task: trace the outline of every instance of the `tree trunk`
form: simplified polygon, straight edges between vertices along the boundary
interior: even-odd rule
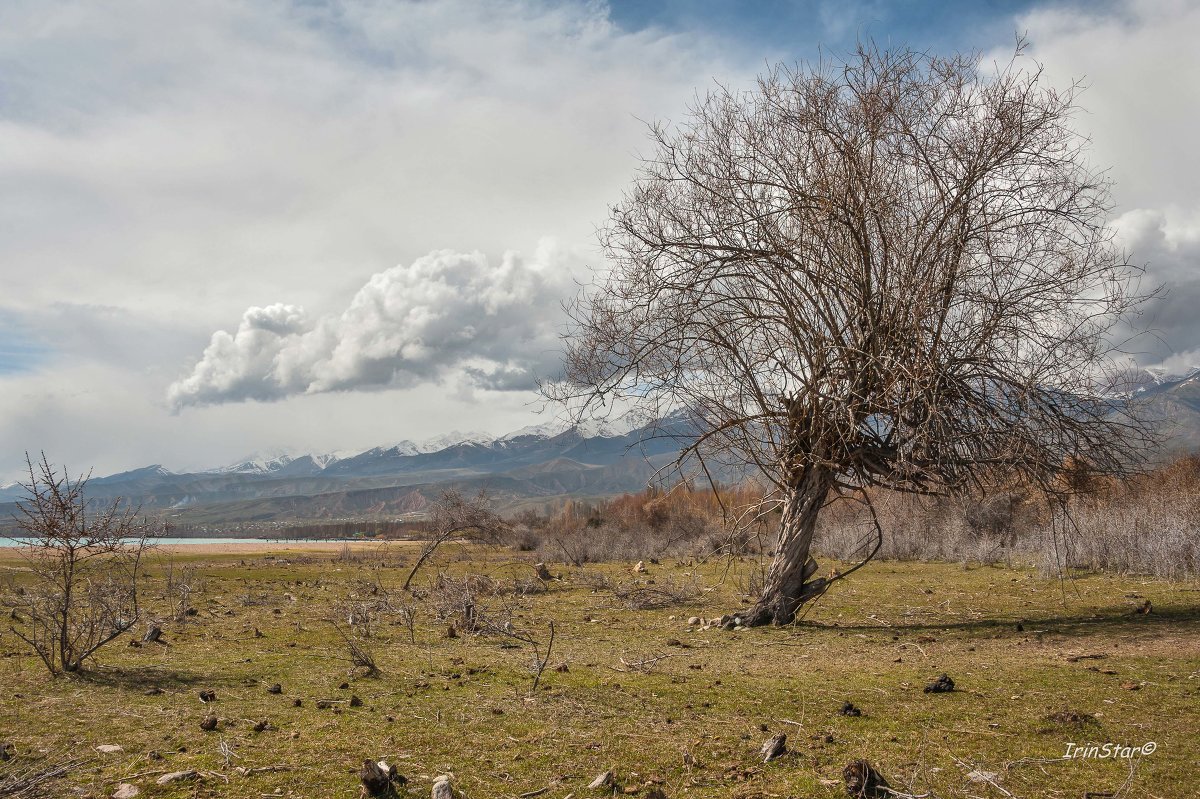
[[[759,626],[767,624],[784,625],[793,623],[797,611],[803,603],[821,594],[828,583],[824,578],[810,579],[819,567],[809,553],[818,517],[832,483],[831,475],[824,469],[812,468],[803,475],[786,500],[781,521],[776,553],[766,578],[762,595],[745,622],[749,626]]]

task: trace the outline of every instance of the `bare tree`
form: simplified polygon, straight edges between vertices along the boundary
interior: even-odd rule
[[[1081,463],[1096,473],[1120,473],[1136,460],[1148,429],[1129,413],[1115,413],[1104,386],[1117,361],[1107,333],[1137,311],[1139,270],[1129,267],[1106,225],[1109,184],[1086,164],[1086,142],[1072,129],[1078,86],[1060,92],[1045,85],[1039,66],[1021,69],[1021,43],[1010,63],[985,71],[975,56],[942,57],[866,44],[844,62],[773,68],[748,92],[720,87],[694,103],[682,125],[651,125],[654,149],[601,233],[613,270],[572,304],[564,380],[544,390],[582,415],[626,404],[655,417],[684,413],[697,432],[681,455],[710,474],[717,465],[761,474],[773,488],[762,508],[781,512],[776,553],[749,624],[791,623],[799,607],[828,588],[809,552],[820,511],[841,496],[869,502],[872,487],[934,495],[982,490],[1010,478],[1053,495],[1065,491],[1064,464]],[[882,533],[877,522],[862,546],[865,562],[877,552]]]
[[[490,501],[486,493],[482,491],[474,497],[468,498],[453,490],[446,490],[433,506],[431,516],[431,535],[405,581],[402,590],[408,591],[411,583],[420,568],[441,544],[454,538],[468,538],[476,541],[497,542],[502,533],[508,530],[508,525],[490,507]]]
[[[87,475],[72,480],[65,469],[59,475],[44,455],[36,465],[27,457],[29,482],[23,486],[28,497],[17,503],[16,525],[28,536],[24,553],[35,582],[22,596],[26,618],[21,626],[11,629],[36,652],[51,673],[77,672],[90,655],[136,625],[140,614],[138,588],[143,556],[152,538],[161,533],[161,526],[138,516],[138,509],[124,508],[121,498],[95,508],[85,498]]]

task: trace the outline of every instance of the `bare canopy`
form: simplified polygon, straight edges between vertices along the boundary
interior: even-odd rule
[[[985,70],[974,56],[943,57],[865,45],[844,62],[773,68],[749,91],[718,88],[696,102],[680,125],[652,125],[653,151],[601,233],[613,270],[573,304],[563,382],[547,388],[551,396],[589,412],[616,399],[654,415],[687,414],[697,433],[684,455],[756,470],[774,489],[766,501],[782,513],[775,559],[750,623],[790,623],[800,605],[828,587],[809,551],[818,515],[828,501],[847,494],[869,502],[869,487],[938,494],[983,489],[1009,478],[1051,492],[1063,489],[1063,470],[1072,463],[1103,473],[1121,473],[1135,457],[1145,430],[1127,414],[1116,414],[1100,391],[1113,360],[1107,332],[1137,308],[1136,277],[1105,225],[1109,186],[1085,161],[1086,142],[1071,127],[1077,91],[1048,88],[1038,67],[1020,69],[1021,49],[1010,63]]]

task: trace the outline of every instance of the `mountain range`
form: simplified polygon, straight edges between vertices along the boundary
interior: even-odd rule
[[[601,497],[642,489],[657,471],[673,462],[686,436],[686,427],[676,419],[633,429],[612,424],[572,425],[547,424],[528,427],[498,438],[478,433],[452,433],[419,443],[404,441],[352,454],[299,454],[272,452],[248,456],[226,466],[177,474],[157,464],[88,481],[88,500],[102,504],[118,496],[141,506],[144,512],[166,515],[179,524],[193,526],[395,517],[418,513],[448,487],[467,492],[485,490],[505,509],[548,503],[566,497]],[[23,492],[19,484],[0,488],[0,518],[7,518]]]
[[[448,487],[467,492],[488,491],[503,510],[550,505],[567,497],[596,498],[641,490],[658,472],[671,464],[692,431],[676,417],[647,426],[609,424],[569,425],[551,423],[527,427],[503,436],[453,432],[422,442],[402,441],[354,453],[298,453],[279,451],[248,456],[228,465],[196,472],[176,473],[155,465],[90,480],[88,498],[100,504],[119,496],[183,525],[217,528],[234,523],[276,524],[316,520],[390,519],[418,513]],[[1133,375],[1134,396],[1148,401],[1162,427],[1168,455],[1200,451],[1200,368],[1177,376],[1146,370]],[[16,484],[0,488],[0,519],[9,519],[24,491]]]

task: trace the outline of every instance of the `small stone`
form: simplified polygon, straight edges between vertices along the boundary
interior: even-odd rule
[[[849,717],[860,717],[863,715],[861,710],[847,700],[838,711],[839,715]]]
[[[123,746],[119,745],[105,744],[107,745],[100,745],[96,746],[96,750],[104,754],[120,753],[124,751]]]
[[[218,725],[218,718],[214,715],[210,715],[201,721],[200,726],[201,731],[213,731],[217,729]]]
[[[451,779],[449,775],[439,775],[434,782],[431,791],[431,799],[453,799],[454,795],[452,787]]]
[[[267,688],[267,692],[271,694],[281,694],[283,690],[281,684],[275,683]]]
[[[159,777],[155,782],[159,785],[166,785],[179,782],[197,779],[200,774],[195,770],[189,770],[170,772]]]
[[[633,568],[634,573],[646,573],[647,569],[643,561],[638,561]]]
[[[993,772],[978,770],[972,770],[965,777],[970,781],[976,783],[992,783],[998,775],[997,772]]]
[[[356,695],[352,695],[349,703],[350,707],[360,707],[364,704],[361,698]]]
[[[338,685],[338,689],[344,690],[349,688],[349,683],[347,682],[343,682]]]
[[[138,796],[140,792],[138,787],[129,783],[120,783],[112,795],[112,799],[132,799]]]
[[[688,619],[688,626],[698,626],[703,622],[698,616],[693,616]]]

